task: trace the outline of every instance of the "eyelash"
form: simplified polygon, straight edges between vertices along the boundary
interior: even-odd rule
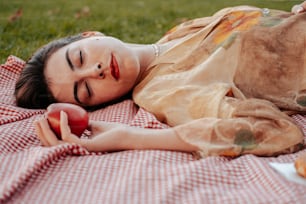
[[[89,83],[85,82],[85,86],[88,93],[88,95],[90,98],[92,94],[88,84]]]

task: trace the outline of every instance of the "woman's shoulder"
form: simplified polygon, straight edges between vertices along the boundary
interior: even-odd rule
[[[227,7],[220,10],[214,13],[213,16],[222,16],[235,11],[241,11],[256,10],[261,10],[261,8],[253,6],[245,5],[240,5],[242,6]]]
[[[260,11],[261,9],[257,7],[244,5],[246,6],[239,6],[223,8],[212,15],[210,16],[206,16],[190,19],[188,19],[182,22],[168,30],[165,34],[158,42],[159,44],[163,43],[176,39],[184,37],[187,35],[194,33],[198,31],[212,23],[219,20],[224,16],[225,16],[230,13],[238,11],[250,11],[256,10]]]

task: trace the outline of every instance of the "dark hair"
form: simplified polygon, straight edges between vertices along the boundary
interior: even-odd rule
[[[81,34],[71,36],[52,41],[46,45],[36,51],[32,57],[27,61],[25,66],[22,71],[19,78],[16,83],[15,88],[14,94],[16,98],[16,104],[21,107],[38,109],[45,108],[50,104],[56,102],[56,100],[49,89],[47,80],[44,74],[45,65],[51,55],[57,50],[73,42],[83,39],[85,37]]]

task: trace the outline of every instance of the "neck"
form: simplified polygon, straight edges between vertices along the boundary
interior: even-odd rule
[[[155,52],[155,50],[153,46],[148,44],[129,44],[127,45],[131,48],[138,58],[140,63],[140,67],[142,68],[146,68],[152,62],[156,59]]]
[[[155,45],[149,44],[129,44],[130,43],[127,44],[136,55],[139,60],[140,68],[139,80],[138,81],[142,78],[141,77],[143,74],[150,66],[163,52],[164,49],[165,51],[164,45],[159,45],[153,44]]]

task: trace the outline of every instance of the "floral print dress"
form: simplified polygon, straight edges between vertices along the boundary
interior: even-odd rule
[[[213,155],[236,156],[244,154],[252,154],[264,156],[276,155],[294,151],[303,148],[304,135],[300,128],[292,120],[287,114],[302,113],[306,112],[306,66],[305,62],[306,13],[295,15],[287,12],[244,6],[223,9],[212,16],[195,19],[183,23],[170,30],[159,40],[158,44],[173,42],[173,46],[155,60],[146,71],[141,82],[134,88],[133,99],[138,105],[151,112],[161,121],[173,127],[181,140],[198,148],[198,155],[203,157]]]

